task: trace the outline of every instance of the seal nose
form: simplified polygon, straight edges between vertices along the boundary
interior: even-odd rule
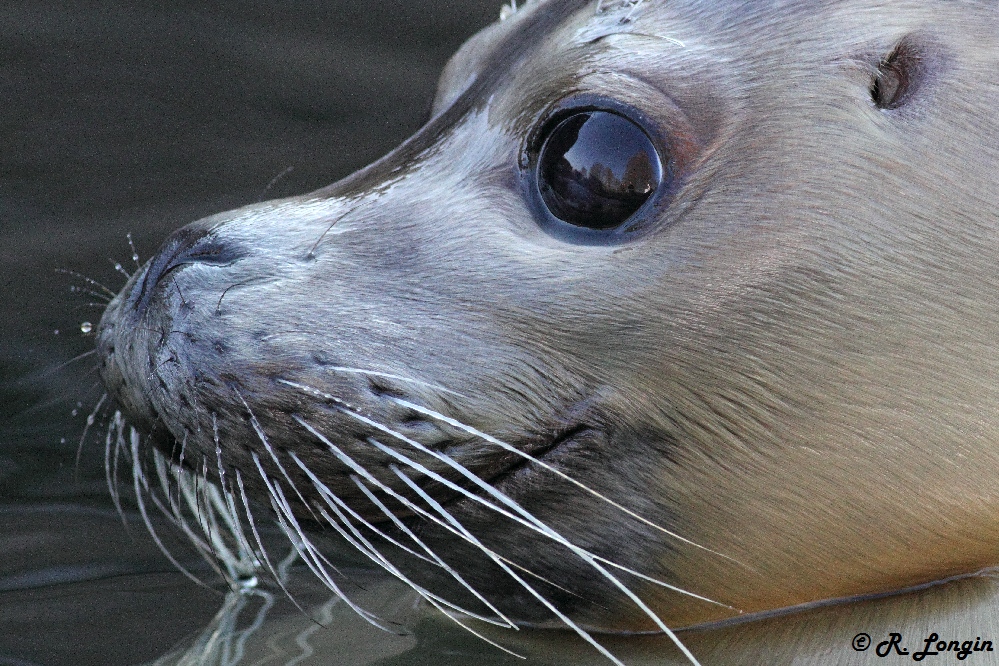
[[[129,298],[137,312],[141,315],[147,307],[155,288],[174,270],[184,265],[197,263],[222,266],[229,265],[241,258],[244,254],[238,247],[219,238],[214,229],[195,223],[182,228],[171,234],[151,261],[144,275],[137,281]]]

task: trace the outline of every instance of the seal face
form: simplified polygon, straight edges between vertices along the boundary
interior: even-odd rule
[[[391,154],[345,180],[313,193],[218,214],[177,231],[106,309],[98,334],[102,378],[128,421],[174,459],[217,481],[230,496],[263,500],[298,542],[307,543],[309,522],[327,523],[436,602],[511,624],[559,624],[610,631],[657,631],[826,600],[894,591],[997,564],[999,366],[995,267],[999,89],[982,78],[999,64],[995,14],[988,4],[875,1],[762,3],[549,0],[530,4],[467,43],[444,72],[432,121]],[[322,570],[322,556],[306,546],[304,556]]]

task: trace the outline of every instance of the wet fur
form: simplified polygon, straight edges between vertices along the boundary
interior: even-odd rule
[[[98,333],[105,382],[126,416],[160,448],[235,493],[235,477],[287,522],[321,520],[318,478],[358,514],[345,522],[388,521],[360,486],[379,492],[412,524],[416,511],[391,492],[423,506],[436,499],[489,550],[426,518],[418,535],[434,553],[451,553],[464,581],[384,544],[384,555],[417,583],[482,614],[492,610],[524,625],[560,623],[507,563],[523,566],[545,600],[581,627],[610,631],[645,631],[688,626],[825,600],[891,592],[996,565],[997,466],[995,257],[999,90],[988,74],[999,65],[994,7],[978,2],[601,3],[551,0],[520,9],[467,44],[444,73],[433,120],[395,153],[328,189],[210,217],[175,233],[151,264],[167,276],[148,286],[141,270],[109,308]],[[551,107],[572,92],[607,95],[652,116],[681,150],[680,187],[632,241],[608,246],[571,244],[543,233],[525,202],[517,165],[527,136]],[[911,595],[781,620],[791,635],[815,635],[815,644],[784,643],[796,655],[851,655],[834,628],[887,607],[892,613],[872,622],[884,628],[929,598],[963,636],[990,631],[991,579],[985,600],[956,621],[948,594]],[[900,108],[877,109],[870,92],[880,66],[904,44],[918,84]],[[488,482],[583,553],[460,492],[489,497],[447,459]],[[720,656],[744,647],[757,624],[687,636]],[[338,447],[372,476],[357,485]],[[496,443],[543,456],[548,469]],[[648,606],[648,613],[613,582],[619,579]],[[425,498],[396,470],[421,480]]]

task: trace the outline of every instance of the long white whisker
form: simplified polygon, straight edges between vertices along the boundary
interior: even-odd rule
[[[127,451],[124,436],[124,431],[125,425],[123,420],[116,439],[116,443],[111,462],[110,477],[109,482],[113,487],[117,488],[119,484],[119,477],[120,461],[123,451]],[[130,436],[138,433],[131,427]],[[116,502],[116,507],[120,508],[120,503]],[[124,521],[124,513],[121,513],[123,519]]]
[[[236,540],[239,549],[252,560],[249,564],[253,572],[261,566],[253,548],[246,536],[233,499],[233,493],[231,480],[227,489],[224,483],[224,469],[221,456],[221,447],[217,446],[216,450],[220,484],[225,490],[220,494],[224,499],[227,510],[219,512],[226,522],[230,532]]]
[[[462,394],[435,384],[395,374],[349,367],[337,366],[327,366],[325,370],[349,374],[359,374],[369,376],[379,377],[396,380],[432,389],[467,399],[469,397]]]
[[[567,540],[560,536],[556,538],[552,536],[556,532],[545,530],[537,519],[526,520],[513,514],[458,485],[406,456],[385,446],[373,438],[369,438],[368,442],[386,454],[453,490],[503,516],[568,547],[573,546]],[[587,551],[583,551],[595,560],[602,562],[620,570],[675,592],[741,613],[739,609],[679,587],[629,568]],[[481,488],[491,491],[492,487],[487,484],[448,456],[427,450],[427,452],[459,471]],[[539,576],[535,577],[553,584]]]
[[[674,633],[638,596],[597,562],[591,554],[568,541],[503,494],[483,482],[481,487],[512,508],[543,530],[546,536],[566,546],[582,559],[588,563],[639,607],[671,640],[684,654],[694,666],[699,666],[699,662]],[[568,618],[559,612],[531,588],[522,582],[523,585],[558,615],[564,621],[578,633],[583,630],[577,628]],[[416,492],[420,493],[426,501],[433,501],[419,487],[393,465],[393,470]],[[602,647],[593,640],[588,640],[595,646],[603,652]],[[580,635],[586,638],[590,635],[583,631]]]
[[[342,510],[347,512],[350,516],[380,537],[412,556],[431,564],[436,564],[433,560],[411,549],[367,520],[332,492],[298,457],[293,451],[288,454],[293,460],[306,474],[327,503],[334,501]]]
[[[748,566],[731,557],[690,540],[646,518],[575,479],[547,463],[513,446],[463,423],[432,410],[399,398],[388,396],[391,401],[429,417],[434,418],[482,439],[541,467],[590,494],[602,500],[633,518],[651,527],[680,541],[748,568]]]
[[[234,391],[249,414],[251,426],[257,436],[263,444],[270,457],[306,509],[313,513],[313,517],[318,521],[318,517],[314,513],[311,506],[304,498],[278,458],[253,411],[238,390],[234,388]]]
[[[432,498],[416,486],[414,491],[437,511],[439,506],[445,521],[451,522],[451,528],[459,531],[465,538],[478,547],[516,582],[587,642],[607,658],[619,666],[624,666],[622,662],[600,644],[586,631],[577,625],[518,575],[495,554],[472,535]],[[395,497],[401,496],[380,483],[362,467],[358,465],[337,447],[327,438],[308,423],[296,415],[292,417],[332,450],[340,459],[360,473],[363,477],[368,478]],[[403,474],[401,479],[408,484],[408,478]],[[407,500],[403,500],[408,505],[412,504]]]
[[[377,488],[400,502],[408,509],[418,515],[433,522],[458,537],[482,549],[489,555],[499,557],[499,555],[478,543],[472,538],[467,537],[437,516],[428,512],[380,481],[323,435],[297,416],[293,416],[298,422],[328,446],[341,462],[348,466]]]
[[[669,638],[692,664],[699,666],[699,662],[677,636],[647,604],[612,574],[591,554],[565,539],[545,524],[523,509],[515,502],[476,477],[459,465],[455,469],[461,473],[467,473],[473,483],[480,484],[484,490],[544,531],[547,536],[564,545],[586,562],[626,596]],[[540,460],[478,430],[436,412],[398,398],[391,398],[396,403],[428,416],[442,420],[446,423],[475,435],[536,463],[592,494],[640,520],[692,545],[730,560],[735,561],[727,556],[715,552],[656,525]],[[334,396],[327,396],[341,408],[341,412],[363,420],[380,429],[386,428],[355,412]],[[327,394],[307,386],[282,379],[278,381],[315,395],[326,396]],[[549,602],[523,581],[525,588],[549,606]],[[583,637],[590,640],[594,646],[600,646],[584,631],[580,630]],[[296,416],[297,421],[312,432],[317,432]],[[551,607],[561,618],[565,615]],[[402,438],[399,433],[389,433]],[[509,571],[509,575],[516,576],[513,572]],[[726,605],[708,600],[722,606]]]
[[[180,475],[185,474],[182,467],[171,468],[170,464],[164,456],[158,455],[154,449],[153,460],[158,480],[166,501],[169,505],[169,510],[160,503],[156,504],[171,523],[179,528],[184,520],[179,503],[181,498]],[[171,491],[174,486],[177,490],[176,498]],[[151,491],[149,496],[156,500],[154,495]]]
[[[85,441],[90,429],[96,421],[97,415],[109,397],[109,394],[105,392],[100,398],[93,409],[87,417],[84,428],[80,437],[75,457],[75,468],[78,470]]]
[[[371,502],[375,504],[383,514],[389,518],[395,526],[423,549],[440,567],[444,569],[456,580],[499,617],[505,621],[510,628],[519,629],[515,624],[477,591],[455,570],[441,558],[400,520],[394,513],[390,511],[356,475],[351,475],[351,479],[365,494]]]
[[[123,445],[122,431],[124,427],[123,417],[120,412],[116,411],[109,424],[105,440],[105,447],[104,466],[106,482],[115,508],[127,528],[124,512],[122,508],[116,480],[112,468],[112,440],[114,440],[115,449]]]
[[[159,549],[171,563],[185,576],[200,586],[209,589],[207,585],[180,563],[172,554],[162,541],[154,527],[146,509],[143,499],[143,485],[145,481],[145,476],[133,471],[133,485],[140,514],[148,532]],[[139,442],[140,438],[138,432],[133,428],[130,433],[133,459],[139,461]],[[155,498],[150,492],[150,497]],[[149,490],[147,484],[145,490]]]
[[[197,475],[182,468],[176,468],[173,473],[178,489],[178,500],[182,499],[191,515],[196,518],[198,527],[205,539],[201,538],[184,516],[184,512],[180,505],[171,505],[171,512],[167,511],[155,493],[150,492],[150,498],[159,509],[166,515],[172,515],[175,519],[175,524],[184,532],[188,539],[195,547],[198,553],[213,570],[224,580],[231,584],[230,579],[219,565],[221,558],[214,547],[211,529],[206,524],[202,509],[202,491],[199,485]]]
[[[329,505],[331,500],[341,508],[349,512],[370,528],[410,554],[428,563],[440,566],[450,573],[486,606],[504,621],[502,623],[459,607],[427,591],[402,575],[377,549],[359,534],[356,536],[367,544],[367,549],[354,546],[363,552],[370,550],[377,563],[398,577],[423,596],[433,603],[431,597],[465,614],[489,623],[511,628],[517,628],[509,619],[470,586],[407,528],[365,487],[356,480],[357,476],[351,476],[365,494],[409,536],[421,546],[434,560],[422,556],[387,536],[361,517],[339,498],[292,453],[292,457],[308,476]],[[337,513],[341,521],[354,531],[353,527],[338,509],[331,504],[331,508]],[[339,527],[331,522],[332,526],[339,531]],[[344,534],[345,539],[351,540]]]
[[[293,513],[277,481],[272,482],[265,472],[258,456],[254,451],[252,457],[262,480],[266,486],[276,515],[282,528],[299,551],[305,563],[322,582],[360,616],[371,624],[390,633],[394,633],[385,625],[381,619],[354,603],[341,589],[326,570],[313,544],[306,538]]]
[[[422,452],[439,460],[458,472],[501,502],[523,516],[526,520],[519,518],[484,499],[480,496],[472,493],[396,451],[371,438],[367,441],[386,454],[442,484],[495,511],[572,549],[577,548],[521,507],[448,456],[431,450],[419,443],[391,429],[368,418],[341,408],[342,413],[347,414],[398,439]],[[629,573],[656,581],[659,585],[684,595],[732,610],[738,610],[725,604],[655,579],[622,566],[615,564],[614,566]],[[592,559],[603,559],[587,551],[583,551]]]
[[[73,270],[59,268],[54,271],[57,273],[67,275],[78,278],[96,289],[100,290],[105,297],[109,297],[109,301],[117,296],[116,292],[112,290],[100,282],[83,274]]]
[[[227,562],[227,558],[231,555],[218,532],[218,527],[213,518],[208,491],[210,484],[207,479],[207,459],[203,457],[201,477],[195,476],[193,492],[196,501],[194,514],[198,522],[198,526],[204,535],[208,548],[209,562],[214,563],[221,576],[231,587],[235,585],[235,581],[225,574],[218,565]]]
[[[575,479],[545,462],[509,444],[449,417],[400,398],[387,396],[393,401],[402,406],[445,423],[482,439],[541,467],[564,479],[588,493],[615,507],[631,517],[673,538],[748,568],[748,566],[731,557],[690,540],[646,518]],[[279,379],[279,382],[313,395],[327,399],[342,407],[351,407],[335,396],[331,395],[309,386],[287,380]]]
[[[547,608],[566,625],[603,655],[619,666],[625,665],[618,659],[602,645],[595,640],[592,635],[573,621],[511,569],[497,558],[492,558],[498,565],[520,585]],[[436,501],[397,467],[393,463],[390,467],[394,473],[436,511],[458,529],[472,538],[478,543],[478,539],[473,536]]]
[[[236,483],[239,490],[245,513],[251,532],[258,547],[258,552],[273,579],[279,586],[285,594],[299,610],[308,615],[287,588],[285,584],[285,576],[280,575],[271,562],[270,558],[264,546],[249,506],[249,501],[242,478],[239,470],[235,468],[234,472],[236,479]]]
[[[523,657],[494,642],[463,624],[447,612],[443,605],[482,621],[504,627],[508,626],[493,619],[470,612],[430,592],[407,577],[385,557],[347,521],[344,515],[338,511],[334,504],[330,504],[331,509],[338,513],[338,517],[350,530],[356,538],[351,538],[338,523],[321,508],[319,509],[330,524],[353,546],[389,573],[403,582],[446,616],[463,628],[490,644],[507,653],[517,657]]]

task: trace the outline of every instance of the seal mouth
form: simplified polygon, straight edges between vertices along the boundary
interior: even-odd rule
[[[512,447],[518,452],[509,451],[496,461],[491,474],[479,475],[481,482],[492,487],[497,491],[513,499],[519,494],[518,490],[536,482],[536,476],[543,469],[553,469],[561,453],[596,431],[592,426],[585,424],[576,424],[559,430],[552,437],[530,439]],[[452,491],[449,497],[440,503],[445,507],[451,507],[475,501],[465,494],[457,491]],[[482,497],[485,491],[474,482],[467,479],[453,482],[469,494]],[[454,456],[445,452],[450,457]]]
[[[523,454],[510,453],[502,462],[509,461],[505,468],[486,479],[487,483],[497,488],[501,485],[507,485],[522,476],[530,474],[535,471],[539,463],[546,463],[565,447],[593,431],[591,426],[584,424],[577,424],[556,432],[554,437],[545,441],[517,447]]]

